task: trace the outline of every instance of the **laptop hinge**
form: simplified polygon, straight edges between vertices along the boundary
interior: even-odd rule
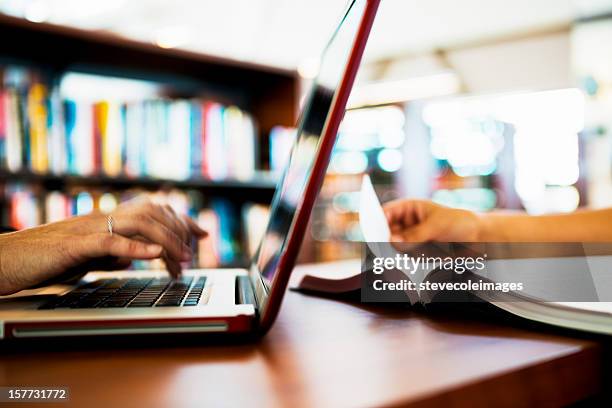
[[[235,304],[251,304],[257,306],[257,303],[253,287],[249,276],[244,275],[242,276],[236,276],[235,289]]]
[[[262,310],[265,306],[268,294],[268,289],[264,283],[263,279],[259,271],[255,262],[253,262],[250,267],[248,275],[250,280],[252,290],[255,298],[255,302],[256,310],[261,313]]]

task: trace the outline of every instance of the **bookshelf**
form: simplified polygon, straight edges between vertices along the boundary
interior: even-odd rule
[[[266,204],[271,201],[277,182],[276,178],[267,172],[263,172],[254,179],[246,181],[238,180],[227,180],[215,181],[202,178],[182,180],[159,179],[148,177],[129,177],[123,176],[113,177],[101,175],[91,176],[62,175],[48,174],[38,174],[27,171],[21,171],[14,173],[0,170],[0,182],[20,181],[41,184],[46,190],[62,190],[72,186],[99,188],[106,187],[112,190],[121,190],[133,188],[140,188],[151,191],[175,189],[188,190],[197,190],[214,195],[229,198],[235,201],[248,201]]]
[[[222,102],[232,103],[251,112],[257,120],[262,135],[268,135],[274,125],[295,126],[299,87],[297,74],[293,71],[221,58],[178,49],[163,49],[155,45],[128,39],[106,32],[89,31],[43,23],[36,23],[0,14],[0,37],[6,40],[0,41],[0,61],[16,61],[46,68],[60,75],[65,72],[72,71],[156,81],[167,86],[169,96],[192,96],[203,93]]]
[[[235,265],[246,259],[245,252],[256,233],[244,230],[250,218],[261,219],[261,207],[270,203],[277,181],[270,167],[270,134],[276,126],[290,127],[295,124],[299,91],[299,79],[294,71],[243,62],[177,49],[163,49],[155,45],[124,38],[104,31],[89,31],[44,23],[36,23],[0,14],[0,36],[5,39],[0,44],[0,67],[19,66],[44,74],[49,95],[67,73],[87,74],[105,78],[121,78],[155,83],[160,100],[143,102],[146,114],[147,104],[170,115],[191,115],[194,105],[203,122],[208,103],[223,107],[223,122],[228,118],[249,121],[254,157],[252,171],[227,172],[227,176],[214,175],[198,163],[187,164],[188,177],[174,174],[164,175],[164,162],[155,173],[129,174],[126,163],[122,162],[120,171],[110,173],[97,162],[95,171],[80,173],[67,168],[59,172],[51,169],[52,156],[44,159],[45,172],[37,168],[32,123],[29,111],[31,91],[10,91],[25,100],[17,117],[25,117],[29,124],[21,129],[25,142],[20,146],[33,155],[16,169],[6,168],[7,150],[2,150],[3,164],[0,175],[2,223],[13,223],[13,213],[7,215],[5,208],[11,208],[21,214],[36,213],[30,217],[34,223],[49,221],[49,203],[59,203],[74,214],[81,198],[80,191],[92,192],[85,204],[106,194],[118,202],[138,192],[163,193],[177,201],[176,192],[183,193],[177,202],[211,229],[218,229],[212,248],[203,248],[204,252],[219,251],[219,265]],[[93,103],[94,133],[99,132],[103,144],[108,143],[97,126],[99,108],[104,109],[105,118],[112,113],[113,105],[104,101]],[[241,149],[240,136],[225,143],[226,153]],[[101,158],[104,167],[104,146],[94,146],[94,160]],[[49,126],[45,140],[47,152],[52,152],[51,130]],[[66,120],[67,102],[59,98],[61,116]],[[193,130],[188,130],[183,141],[186,147],[191,143]],[[66,132],[64,144],[69,143],[71,138],[66,123],[61,123]],[[190,153],[177,159],[169,152],[168,161],[191,158]],[[173,121],[165,132],[174,136]],[[257,206],[253,216],[243,209]],[[121,113],[126,115],[130,106],[122,104]],[[57,115],[48,104],[48,117]],[[206,130],[200,130],[203,149]],[[195,197],[195,204],[182,202]],[[146,130],[141,137],[150,138]],[[234,158],[234,166],[242,160]],[[99,208],[97,200],[92,208]],[[122,124],[127,130],[128,122]],[[4,143],[8,140],[5,132]]]

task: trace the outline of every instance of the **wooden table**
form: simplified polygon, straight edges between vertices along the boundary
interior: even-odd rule
[[[422,406],[514,406],[567,404],[597,394],[602,386],[604,348],[598,340],[578,336],[574,333],[545,330],[541,327],[529,328],[467,316],[465,312],[449,313],[431,313],[400,308],[360,305],[354,302],[333,300],[289,292],[277,322],[268,335],[256,343],[191,342],[188,346],[176,341],[163,345],[74,345],[44,350],[23,348],[0,353],[0,385],[67,386],[71,388],[71,403],[56,406],[103,407],[209,407],[235,406],[258,407],[352,407],[405,405]],[[37,405],[49,408],[53,404]]]

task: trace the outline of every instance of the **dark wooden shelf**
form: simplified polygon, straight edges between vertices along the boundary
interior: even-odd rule
[[[153,80],[167,86],[170,93],[175,92],[179,96],[202,96],[215,98],[222,102],[236,104],[251,112],[256,118],[262,135],[268,135],[273,125],[294,126],[298,102],[299,83],[297,74],[293,71],[217,57],[180,49],[164,49],[149,43],[131,40],[105,31],[91,31],[44,23],[33,23],[22,19],[0,14],[0,59],[31,64],[46,68],[59,74],[68,71],[84,72],[132,78]]]
[[[27,171],[14,172],[0,171],[0,180],[6,182],[22,182],[39,184],[50,190],[64,190],[75,187],[99,188],[111,191],[122,190],[133,188],[141,188],[147,190],[155,190],[176,188],[184,190],[190,189],[200,191],[207,195],[216,197],[220,196],[243,202],[250,201],[269,204],[275,191],[277,180],[266,172],[261,172],[252,180],[216,180],[198,179],[178,180],[158,179],[146,177],[139,177],[135,178],[125,176],[111,177],[103,175],[87,176],[44,174],[38,174]]]

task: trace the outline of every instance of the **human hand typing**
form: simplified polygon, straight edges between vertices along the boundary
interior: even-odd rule
[[[174,277],[180,276],[181,270],[181,262],[191,261],[192,251],[189,245],[192,237],[203,238],[208,234],[187,216],[176,214],[169,206],[155,204],[147,200],[138,200],[120,205],[110,214],[95,213],[12,233],[0,235],[0,295],[7,295],[59,276],[76,275],[92,270],[112,270],[127,266],[131,260],[163,258],[170,274]],[[108,219],[112,222],[112,235],[109,230]]]

